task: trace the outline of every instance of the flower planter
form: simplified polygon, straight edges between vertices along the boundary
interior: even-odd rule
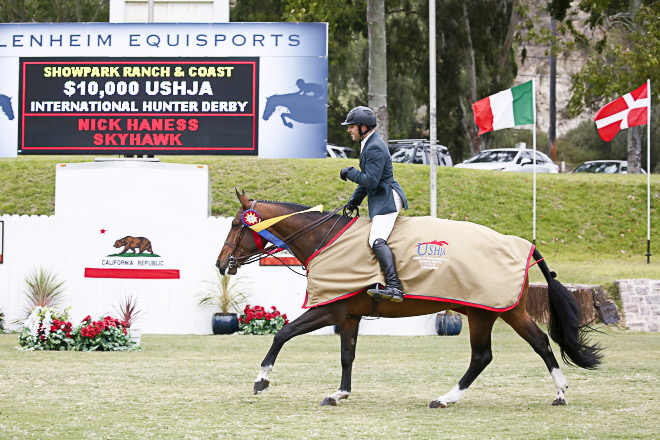
[[[436,315],[436,330],[438,335],[451,336],[460,334],[462,327],[462,319],[460,314],[454,314],[456,313],[449,314],[442,312]]]
[[[215,313],[212,318],[212,326],[213,334],[232,334],[238,331],[239,326],[237,314],[233,313],[227,314]]]
[[[130,335],[131,339],[131,341],[137,345],[141,345],[141,329],[135,328],[129,328],[128,331]]]

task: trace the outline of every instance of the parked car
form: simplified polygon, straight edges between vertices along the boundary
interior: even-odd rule
[[[573,172],[578,173],[598,173],[615,174],[619,173],[624,174],[628,174],[628,162],[623,160],[598,160],[594,161],[587,161],[576,168]],[[642,168],[641,172],[645,174],[646,173]]]
[[[353,151],[350,147],[340,146],[330,143],[326,143],[326,149],[327,157],[334,158],[351,158],[353,155]]]
[[[431,165],[430,146],[430,141],[425,139],[402,139],[400,140],[390,140],[388,147],[392,157],[393,162]],[[453,164],[448,148],[442,145],[436,145],[437,163],[440,166],[452,166]]]
[[[460,164],[455,165],[458,168],[466,168],[488,170],[510,171],[517,172],[533,172],[533,157],[534,151],[529,149],[506,148],[502,149],[497,149],[485,150]],[[559,167],[545,154],[536,150],[536,171],[539,173],[559,173]]]

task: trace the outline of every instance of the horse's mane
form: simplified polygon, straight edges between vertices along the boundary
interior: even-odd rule
[[[288,206],[292,208],[300,208],[299,210],[309,209],[311,207],[310,206],[292,202],[273,201],[267,200],[257,200],[257,202],[275,204]],[[327,213],[329,212],[324,210],[323,213]]]

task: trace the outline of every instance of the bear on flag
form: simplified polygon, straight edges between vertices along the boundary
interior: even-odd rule
[[[644,85],[607,104],[596,113],[594,117],[599,135],[604,141],[608,141],[612,140],[619,130],[635,126],[643,125],[647,124],[648,116],[648,110],[650,103],[648,88],[648,82]]]

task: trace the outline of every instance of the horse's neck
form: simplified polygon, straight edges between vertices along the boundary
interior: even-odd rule
[[[321,246],[325,246],[351,219],[335,215],[330,217],[316,225],[316,221],[327,215],[327,213],[307,213],[305,214],[295,215],[283,221],[282,224],[278,223],[272,226],[272,230],[284,241],[298,259],[303,263]],[[286,240],[291,237],[293,240]]]

